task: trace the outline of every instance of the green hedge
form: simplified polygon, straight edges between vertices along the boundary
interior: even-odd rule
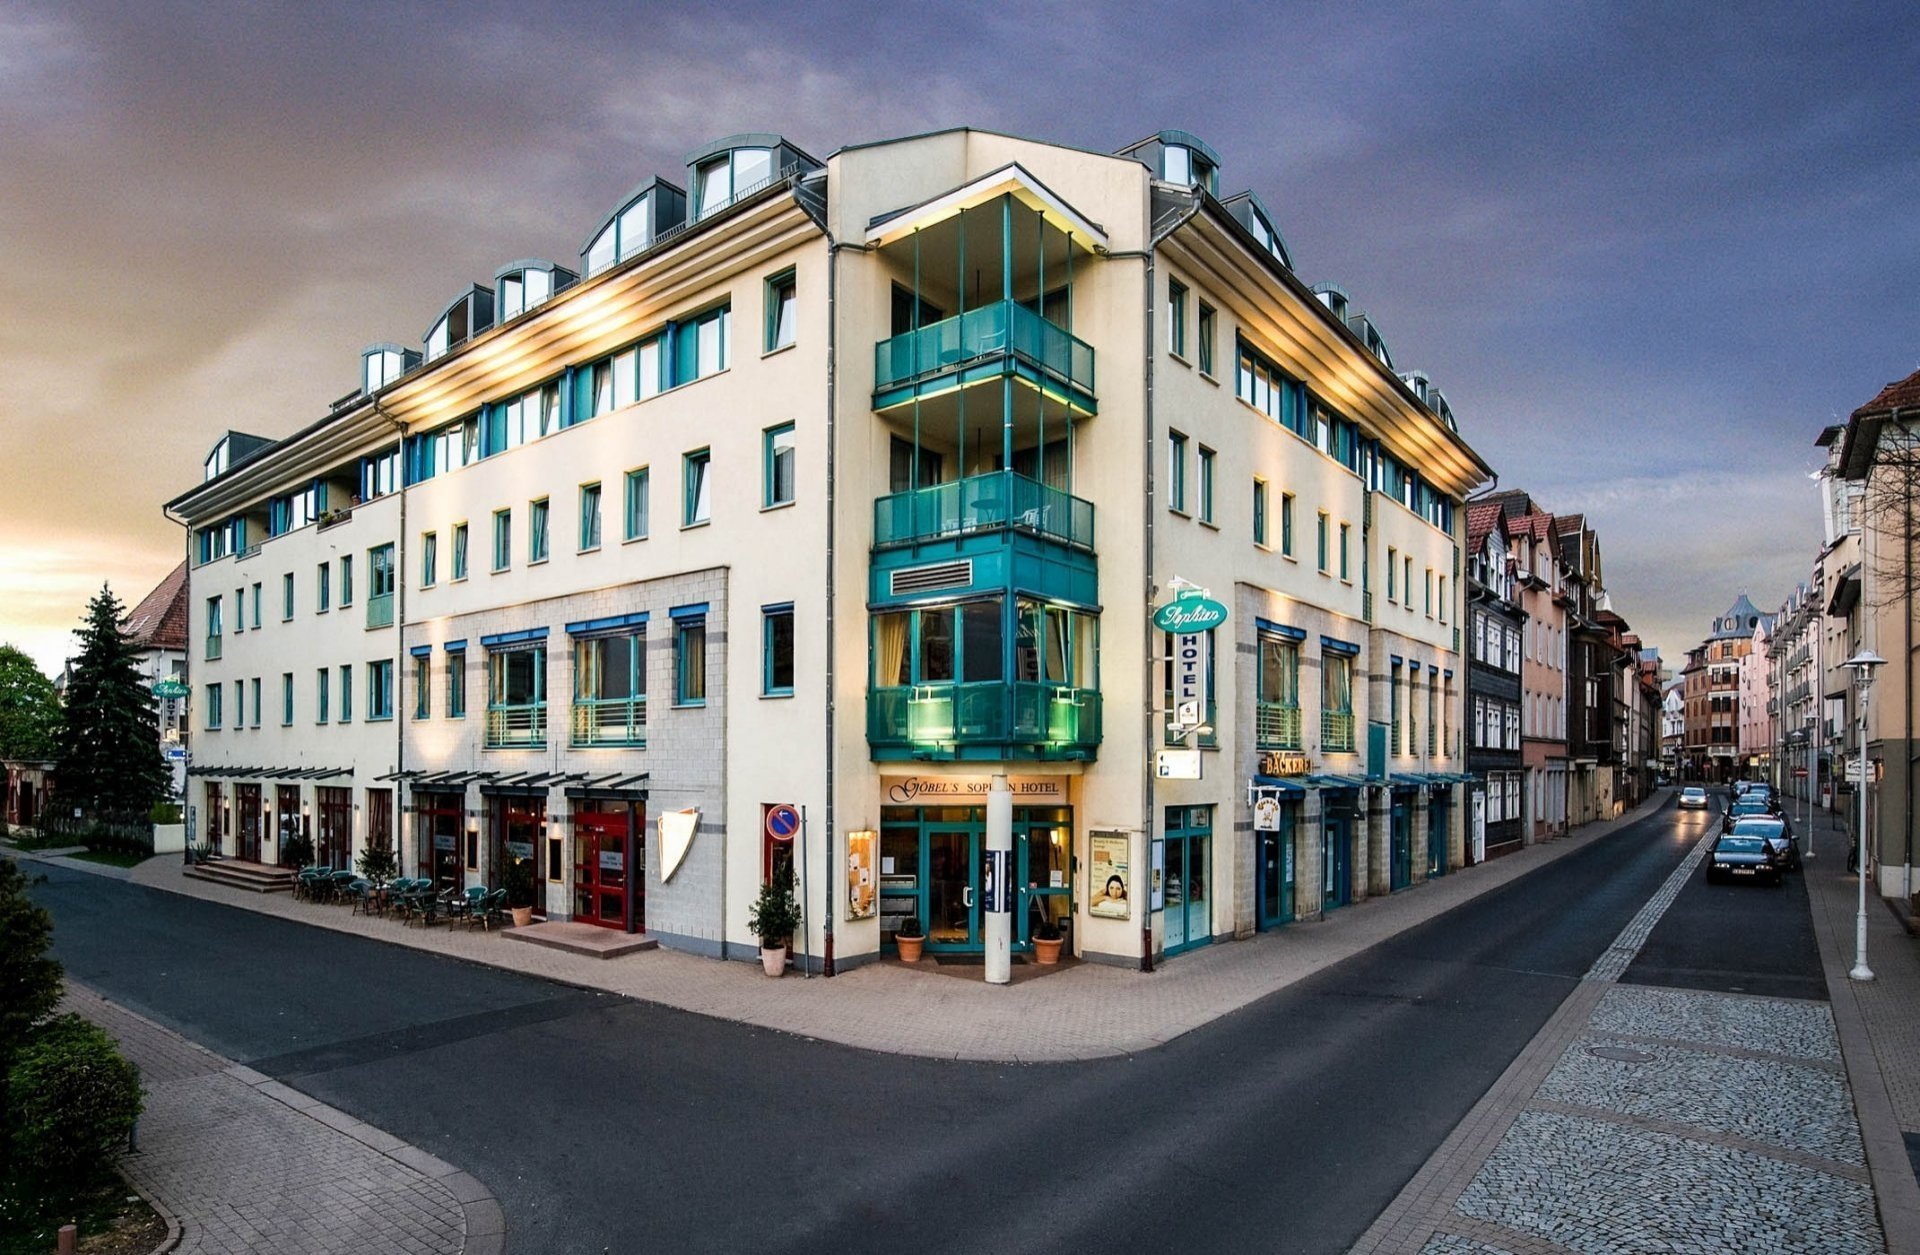
[[[112,1036],[78,1016],[70,1013],[40,1026],[17,1054],[7,1075],[6,1098],[9,1148],[16,1171],[37,1177],[53,1186],[71,1188],[85,1184],[110,1167],[115,1153],[125,1145],[144,1100],[137,1067],[121,1055]]]

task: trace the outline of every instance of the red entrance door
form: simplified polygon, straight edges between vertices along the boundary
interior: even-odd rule
[[[638,842],[630,842],[631,832],[629,810],[623,806],[613,810],[574,812],[575,854],[574,900],[576,920],[608,927],[626,928],[629,896],[637,874],[641,875]],[[643,930],[638,897],[634,898],[634,930]],[[630,848],[635,857],[629,861]]]

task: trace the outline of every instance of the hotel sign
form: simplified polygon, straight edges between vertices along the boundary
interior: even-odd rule
[[[988,776],[917,775],[902,777],[887,777],[882,780],[884,801],[890,805],[932,805],[955,802],[967,804],[984,803],[991,789],[992,778]],[[1013,777],[1007,780],[1016,804],[1067,804],[1067,777]]]
[[[1203,633],[1221,626],[1228,618],[1228,609],[1222,604],[1204,596],[1184,597],[1158,607],[1154,612],[1152,621],[1157,629],[1178,635]]]

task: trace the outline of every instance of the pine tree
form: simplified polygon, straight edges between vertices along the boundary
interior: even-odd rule
[[[63,805],[81,807],[93,812],[143,813],[167,792],[168,776],[160,750],[153,698],[137,669],[134,649],[121,630],[124,609],[105,584],[89,604],[82,627],[76,630],[82,649],[73,666],[57,743],[56,795]]]

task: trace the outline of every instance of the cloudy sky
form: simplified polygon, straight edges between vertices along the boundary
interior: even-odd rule
[[[969,124],[1109,150],[1164,127],[1196,131],[1224,154],[1223,192],[1254,187],[1276,214],[1304,280],[1341,282],[1386,333],[1400,367],[1429,370],[1503,483],[1597,524],[1616,607],[1673,661],[1742,590],[1769,609],[1809,570],[1818,538],[1814,435],[1920,362],[1920,106],[1912,81],[1920,29],[1891,5],[1468,4],[864,5],[65,3],[0,0],[0,438],[0,635],[56,666],[86,597],[105,578],[131,604],[184,553],[159,504],[195,481],[207,446],[226,427],[281,436],[354,387],[358,349],[377,339],[415,342],[451,294],[517,256],[575,257],[586,232],[626,189],[711,138],[739,130],[778,130],[813,152],[919,130]]]

